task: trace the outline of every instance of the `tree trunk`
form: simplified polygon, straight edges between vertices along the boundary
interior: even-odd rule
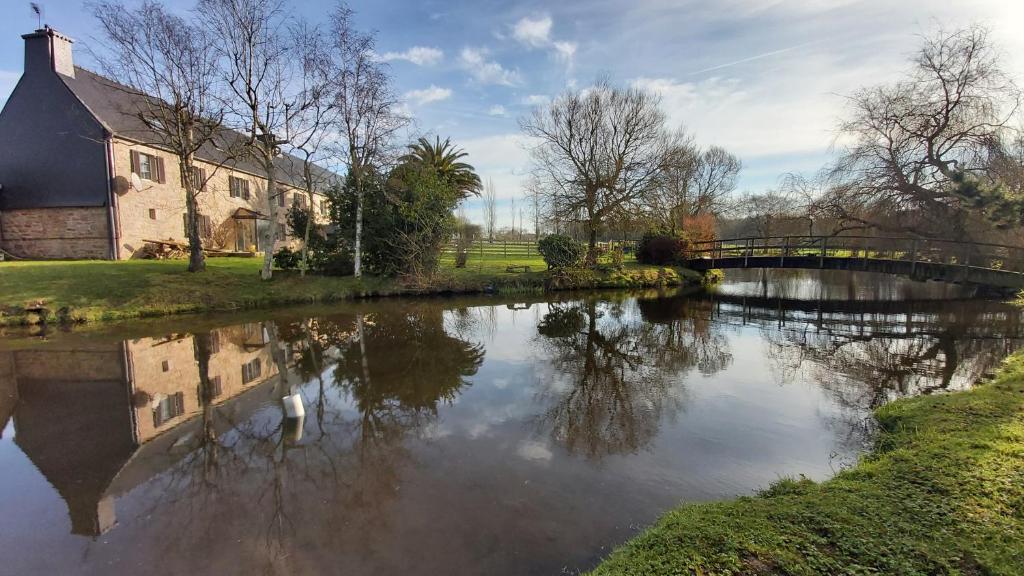
[[[363,192],[357,178],[356,191],[356,217],[355,228],[354,251],[354,276],[358,278],[362,276],[361,263],[361,242],[363,219]]]
[[[272,261],[274,246],[276,240],[277,212],[276,168],[273,161],[272,152],[264,147],[262,151],[264,157],[263,160],[267,178],[267,200],[269,223],[264,233],[264,259],[260,277],[264,280],[270,280],[272,276]]]
[[[589,225],[589,232],[588,249],[586,259],[588,266],[593,267],[597,262],[597,250],[596,246],[597,242],[597,227],[591,222]]]
[[[301,251],[300,276],[305,276],[308,266],[308,248],[310,235],[315,211],[314,206],[313,181],[308,160],[304,166],[304,173],[308,199],[308,207],[306,223]]]
[[[191,175],[192,167],[190,158],[180,156],[179,170],[185,190],[186,200],[186,214],[187,234],[189,246],[189,262],[187,270],[191,272],[200,272],[205,270],[205,257],[203,253],[199,228],[199,215],[195,187]]]

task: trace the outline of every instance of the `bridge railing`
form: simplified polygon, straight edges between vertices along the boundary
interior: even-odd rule
[[[831,258],[835,257],[934,263],[1024,273],[1024,247],[1020,247],[1001,244],[918,238],[861,236],[823,236],[791,235],[782,236],[733,238],[692,243],[688,252],[690,259],[712,259],[766,257],[779,256],[781,265],[787,257],[808,257]]]

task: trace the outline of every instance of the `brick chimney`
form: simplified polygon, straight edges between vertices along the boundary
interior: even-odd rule
[[[25,41],[25,57],[24,74],[31,75],[52,71],[72,78],[75,77],[72,48],[73,40],[46,25],[45,27],[21,36]]]

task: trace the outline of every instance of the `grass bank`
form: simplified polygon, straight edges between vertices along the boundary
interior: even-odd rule
[[[0,262],[0,326],[49,322],[94,322],[212,311],[229,311],[308,303],[322,303],[362,297],[487,292],[541,291],[547,289],[638,287],[681,284],[701,280],[696,273],[629,264],[621,271],[583,274],[574,280],[552,285],[541,258],[528,258],[512,263],[505,259],[487,259],[459,269],[446,260],[436,278],[425,284],[412,285],[386,278],[300,276],[293,271],[276,272],[273,280],[266,282],[259,279],[260,262],[256,259],[211,258],[205,272],[193,275],[185,271],[185,262],[164,260]],[[529,272],[507,272],[509,264],[531,267]]]
[[[873,451],[856,466],[821,484],[803,480],[782,480],[758,495],[719,503],[685,505],[667,514],[655,525],[617,550],[592,573],[596,575],[765,574],[911,574],[1024,575],[1024,353],[1018,353],[1008,361],[995,381],[965,392],[921,397],[894,402],[875,412],[881,428]]]

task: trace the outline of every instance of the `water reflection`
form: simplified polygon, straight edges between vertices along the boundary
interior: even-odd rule
[[[108,572],[150,565],[154,574],[187,572],[546,573],[589,567],[612,546],[677,502],[746,494],[781,475],[803,473],[819,479],[833,473],[833,455],[851,458],[858,452],[859,425],[870,409],[896,397],[969,385],[1021,343],[1021,313],[1000,303],[966,299],[940,301],[889,291],[899,299],[850,299],[861,292],[822,288],[808,293],[805,277],[797,290],[766,295],[746,290],[742,280],[713,294],[639,294],[496,303],[487,299],[363,304],[320,313],[216,327],[183,325],[169,333],[120,339],[67,337],[39,346],[0,352],[0,462],[8,472],[0,478],[0,550],[16,573]],[[295,393],[304,401],[305,419],[288,418],[280,400]],[[48,505],[50,493],[60,496],[60,511]]]
[[[546,383],[539,400],[548,407],[540,416],[541,425],[550,431],[551,437],[569,451],[595,459],[611,454],[632,453],[646,446],[656,435],[663,421],[673,422],[685,405],[685,387],[682,382],[684,373],[695,367],[708,376],[726,367],[731,360],[727,342],[719,335],[711,334],[711,324],[707,319],[697,320],[691,317],[658,315],[658,305],[645,304],[648,300],[639,300],[639,315],[623,303],[588,301],[551,304],[536,328],[540,346],[551,372],[544,377]],[[674,299],[654,299],[660,303]]]

